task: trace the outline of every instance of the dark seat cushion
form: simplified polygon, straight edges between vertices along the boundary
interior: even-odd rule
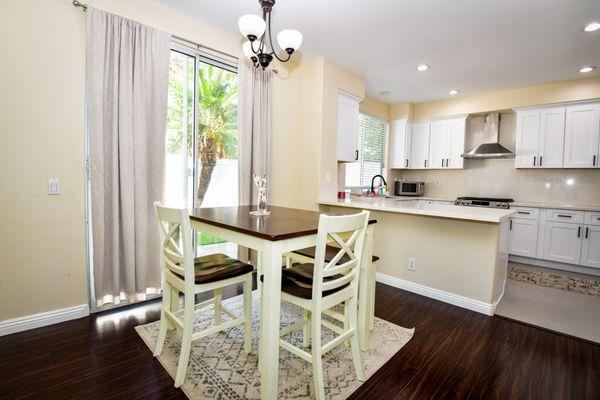
[[[306,263],[304,264],[297,264],[290,268],[284,269],[282,271],[282,275],[297,280],[307,283],[311,284],[313,280],[314,270],[314,264],[310,263]],[[338,274],[329,277],[325,277],[324,280],[326,282],[335,279],[341,278],[343,275]]]
[[[223,254],[213,254],[199,257],[194,260],[195,266],[195,283],[200,284],[209,283],[227,279],[242,275],[253,271],[252,265],[240,261],[229,257]]]
[[[325,262],[330,262],[335,256],[339,252],[339,248],[332,246],[326,246]],[[307,257],[314,258],[316,251],[316,247],[312,246],[314,247],[310,247],[298,250],[293,251],[293,253],[299,254]],[[341,258],[338,263],[343,263],[349,261],[349,258],[347,254],[344,254]],[[372,255],[372,262],[375,262],[379,260],[378,256]]]
[[[294,296],[306,299],[312,299],[312,274],[311,276],[311,280],[308,282],[304,280],[297,279],[295,276],[284,273],[282,275],[281,290]],[[321,294],[325,297],[335,293],[349,286],[349,283],[331,290],[325,291]],[[336,277],[341,277],[341,275],[334,275],[336,276],[327,278],[324,280],[330,280]],[[262,274],[259,279],[264,282],[264,277]],[[313,265],[311,264],[303,264],[306,265]],[[292,268],[283,271],[288,271]]]

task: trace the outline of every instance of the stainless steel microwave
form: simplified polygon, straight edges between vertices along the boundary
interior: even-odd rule
[[[397,196],[423,196],[425,187],[425,182],[419,181],[395,181],[394,186],[394,194]]]

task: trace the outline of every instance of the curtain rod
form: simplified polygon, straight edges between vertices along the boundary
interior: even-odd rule
[[[199,48],[203,48],[219,53],[228,57],[230,57],[238,61],[238,57],[210,47],[189,40],[175,35],[172,35],[172,37],[178,40],[183,41],[198,47]],[[87,11],[88,5],[77,0],[73,0],[72,3],[75,7],[81,7],[84,12]]]

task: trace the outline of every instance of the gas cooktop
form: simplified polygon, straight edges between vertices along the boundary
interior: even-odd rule
[[[455,205],[466,206],[488,207],[495,208],[501,208],[506,209],[510,208],[510,203],[514,201],[513,199],[507,198],[476,197],[458,197],[454,203]]]

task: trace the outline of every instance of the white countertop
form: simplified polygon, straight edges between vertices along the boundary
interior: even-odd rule
[[[471,221],[499,223],[517,212],[514,210],[510,210],[490,208],[468,207],[442,204],[430,204],[426,201],[435,199],[421,197],[417,198],[391,197],[393,198],[370,197],[352,197],[351,199],[337,200],[319,200],[318,204],[371,210],[437,217]],[[439,199],[441,202],[446,200]]]

